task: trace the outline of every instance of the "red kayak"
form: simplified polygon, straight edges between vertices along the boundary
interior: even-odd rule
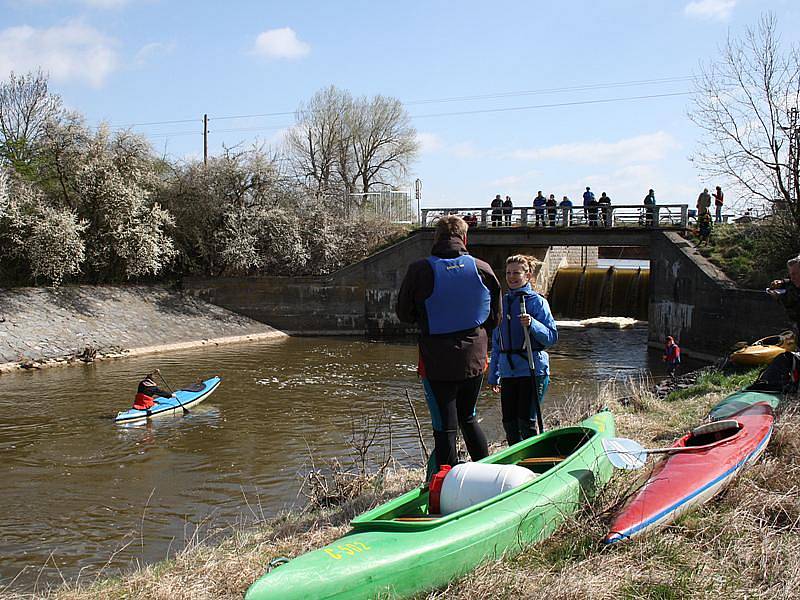
[[[682,437],[672,446],[677,452],[668,454],[656,464],[644,485],[626,504],[612,521],[609,532],[603,541],[608,544],[628,539],[671,523],[681,514],[711,499],[744,467],[758,458],[765,449],[771,437],[774,417],[772,407],[767,403],[759,402],[731,416],[730,420],[707,424]]]

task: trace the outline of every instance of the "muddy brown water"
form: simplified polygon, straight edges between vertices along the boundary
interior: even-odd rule
[[[317,462],[353,453],[349,440],[353,424],[391,414],[392,453],[401,463],[419,463],[419,444],[404,392],[410,392],[431,448],[428,413],[415,372],[416,348],[412,341],[386,343],[344,338],[291,338],[254,344],[218,347],[0,376],[0,590],[29,590],[102,575],[114,575],[137,563],[151,563],[168,557],[195,535],[202,537],[213,528],[272,514],[299,503],[300,474],[309,467],[311,454]],[[563,330],[558,345],[551,351],[553,379],[546,403],[556,403],[572,392],[594,394],[602,380],[642,372],[664,375],[659,353],[646,350],[646,329],[616,330]],[[114,426],[112,416],[129,405],[140,377],[158,366],[172,387],[220,374],[224,381],[216,392],[186,415],[164,416],[141,426]],[[485,389],[478,410],[489,439],[502,439],[498,398]],[[388,443],[388,420],[384,418],[379,445]]]

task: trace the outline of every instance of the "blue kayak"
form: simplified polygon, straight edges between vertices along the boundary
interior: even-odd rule
[[[191,385],[176,391],[172,397],[166,398],[156,398],[156,405],[147,410],[131,409],[118,413],[114,419],[115,423],[126,423],[143,420],[159,415],[174,414],[190,408],[200,403],[213,393],[221,382],[221,377],[214,377],[205,381]]]

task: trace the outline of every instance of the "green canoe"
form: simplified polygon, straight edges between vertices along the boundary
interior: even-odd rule
[[[330,545],[298,557],[262,576],[247,591],[246,600],[306,600],[342,598],[404,597],[448,584],[453,578],[463,575],[483,561],[519,552],[523,546],[547,538],[567,516],[574,512],[611,477],[612,468],[601,446],[601,439],[615,437],[615,422],[611,412],[601,412],[575,426],[549,431],[485,458],[480,462],[502,464],[521,464],[541,474],[531,481],[487,500],[445,516],[428,515],[428,489],[415,489],[354,519],[349,533]]]
[[[729,395],[712,408],[709,414],[709,419],[715,421],[729,418],[744,409],[749,407],[758,402],[767,402],[774,410],[781,401],[782,394],[778,392],[755,391],[747,390],[742,390]]]

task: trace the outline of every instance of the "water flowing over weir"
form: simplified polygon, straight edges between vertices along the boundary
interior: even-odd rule
[[[557,318],[587,318],[601,316],[611,316],[628,317],[644,320],[648,319],[648,303],[649,269],[638,268],[634,269],[611,267],[572,267],[559,269],[556,275],[548,297],[552,310]]]

